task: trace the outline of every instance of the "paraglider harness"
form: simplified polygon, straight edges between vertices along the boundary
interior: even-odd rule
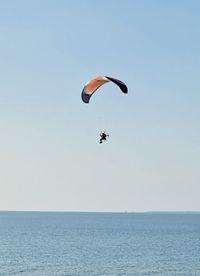
[[[101,132],[100,135],[100,139],[99,143],[101,144],[102,142],[107,140],[107,136],[108,138],[109,136],[110,135],[106,134],[105,130],[104,132]]]

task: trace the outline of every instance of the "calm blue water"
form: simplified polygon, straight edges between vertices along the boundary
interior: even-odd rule
[[[77,276],[114,275],[118,276],[127,275],[142,275],[146,276],[155,275],[183,275],[187,276],[191,275],[200,276],[200,214],[183,214],[123,213],[68,213],[34,212],[0,212],[0,275],[38,275]]]

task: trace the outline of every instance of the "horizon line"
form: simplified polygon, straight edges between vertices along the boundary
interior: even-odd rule
[[[0,210],[0,212],[28,212],[53,213],[106,213],[131,214],[137,214],[144,213],[142,214],[155,213],[200,213],[200,210],[179,210],[165,211],[157,210],[159,211],[154,210],[150,211],[126,211],[128,210],[122,211],[90,211],[84,210],[86,211],[76,210]]]

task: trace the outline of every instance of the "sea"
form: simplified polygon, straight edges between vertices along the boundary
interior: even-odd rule
[[[171,276],[200,276],[200,213],[117,213],[64,212],[12,212],[2,211],[0,214],[0,276],[14,275],[63,276],[137,276],[152,276],[156,275]]]

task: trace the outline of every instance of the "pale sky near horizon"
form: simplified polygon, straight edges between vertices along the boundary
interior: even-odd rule
[[[123,1],[109,0],[98,1],[94,0],[67,0],[0,0],[0,7],[0,169],[0,210],[111,211],[178,211],[193,210],[200,211],[200,89],[200,2],[194,0],[144,1],[128,0]],[[89,105],[82,103],[80,96],[84,84],[92,77],[98,75],[105,75],[120,79],[126,83],[130,92],[125,96],[113,83],[106,84],[93,96]],[[109,141],[100,145],[98,141],[100,131],[105,129],[110,133]]]

